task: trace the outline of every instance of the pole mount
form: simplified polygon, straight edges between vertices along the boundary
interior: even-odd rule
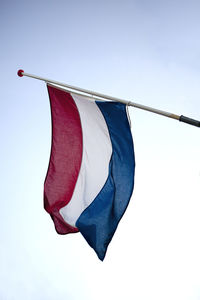
[[[181,115],[179,119],[179,121],[192,125],[198,127],[200,127],[200,121],[189,118],[185,116]]]
[[[21,70],[18,70],[17,74],[19,77],[23,77],[24,70],[20,69]]]

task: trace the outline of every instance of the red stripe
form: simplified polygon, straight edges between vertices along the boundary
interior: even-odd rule
[[[59,210],[63,207],[68,204],[71,199],[76,183],[81,165],[83,144],[82,139],[82,134],[81,123],[79,113],[75,103],[70,94],[60,89],[47,85],[49,94],[51,108],[52,126],[52,142],[50,159],[47,173],[44,185],[44,206],[46,210],[52,217],[57,233],[64,234],[78,231],[78,229],[67,224],[59,213]]]

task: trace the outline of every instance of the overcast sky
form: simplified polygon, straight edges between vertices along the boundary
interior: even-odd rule
[[[30,73],[61,81],[87,89],[129,100],[200,120],[200,2],[196,0],[184,1],[150,1],[144,0],[130,1],[71,1],[65,0],[19,1],[1,0],[0,5],[1,59],[1,95],[0,99],[1,111],[1,145],[0,149],[1,183],[0,197],[1,201],[0,220],[0,299],[5,300],[98,300],[102,299],[151,300],[200,300],[200,129],[192,126],[133,108],[129,109],[135,148],[136,164],[135,187],[131,202],[115,234],[103,263],[99,259],[80,234],[60,236],[54,230],[53,222],[43,208],[43,184],[48,166],[51,143],[51,129],[49,101],[45,83],[27,77],[19,78],[16,74],[19,67]]]

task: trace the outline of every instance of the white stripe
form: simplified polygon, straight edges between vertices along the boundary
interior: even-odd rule
[[[74,226],[81,213],[89,206],[104,186],[109,172],[109,164],[112,153],[112,146],[107,126],[104,118],[96,103],[83,96],[79,96],[71,94],[77,106],[80,116],[82,126],[83,138],[83,153],[82,162],[79,175],[71,201],[64,207],[60,209],[60,213],[66,222],[72,226]]]

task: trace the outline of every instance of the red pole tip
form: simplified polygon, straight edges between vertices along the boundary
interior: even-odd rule
[[[20,70],[22,69],[18,70],[17,74],[19,77],[23,77],[24,70]]]

